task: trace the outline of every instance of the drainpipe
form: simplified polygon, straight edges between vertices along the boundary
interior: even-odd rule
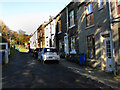
[[[66,11],[67,17],[67,34],[68,32],[68,7],[66,7]]]
[[[68,35],[68,7],[66,5],[66,9],[67,19],[67,30],[66,34],[67,38],[67,42],[68,46],[67,47],[68,51],[67,54],[69,54],[69,48]]]
[[[112,53],[111,56],[112,54],[112,67],[114,74],[115,75],[116,75],[115,64],[114,54],[113,51],[114,51],[113,46],[112,33],[112,31],[111,26],[112,28],[111,19],[112,21],[111,13],[111,9],[110,0],[109,0],[108,4],[109,2],[109,17],[110,29],[110,35],[111,45],[112,51],[111,49]]]

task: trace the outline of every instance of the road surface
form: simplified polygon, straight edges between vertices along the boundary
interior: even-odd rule
[[[69,69],[63,66],[61,61],[58,65],[58,63],[48,63],[42,64],[35,58],[29,53],[27,53],[17,52],[11,60],[9,64],[8,65],[4,65],[2,69],[2,87],[5,88],[109,88],[109,90],[113,90],[108,87],[104,85],[103,84],[93,80],[86,78],[86,77],[73,72]]]

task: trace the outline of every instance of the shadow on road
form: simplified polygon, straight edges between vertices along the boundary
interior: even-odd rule
[[[59,61],[45,61],[45,64],[59,64]]]
[[[46,62],[45,64],[41,64],[39,60],[38,62],[37,59],[33,57],[32,57],[31,53],[25,52],[17,52],[12,59],[10,64],[7,66],[3,67],[2,72],[2,82],[3,80],[2,87],[5,88],[99,88],[106,87],[106,86],[100,83],[87,78],[78,74],[71,72],[71,70],[67,68],[63,67],[63,64],[62,66],[60,61],[59,65],[57,62]]]

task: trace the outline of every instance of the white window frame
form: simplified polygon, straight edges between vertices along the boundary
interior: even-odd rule
[[[61,21],[62,20],[58,21],[58,34],[62,33],[61,32]]]
[[[70,17],[69,22],[70,25],[68,26],[71,27],[75,25],[74,15],[74,10],[70,11],[69,19]],[[74,21],[72,21],[73,19]]]
[[[99,9],[103,8],[103,0],[98,0],[98,7]],[[102,8],[101,6],[102,3]]]
[[[59,40],[59,52],[62,48],[62,42],[63,41]]]
[[[73,37],[75,36],[71,37],[71,49],[70,54],[77,54],[77,53],[75,49],[75,37]],[[73,44],[73,42],[74,42],[74,43]],[[73,45],[74,45],[74,46],[73,47]]]
[[[118,4],[119,6],[120,4],[120,0],[117,0]]]
[[[94,24],[94,20],[93,7],[93,3],[92,2],[88,4],[88,6],[87,4],[85,8],[86,12],[86,27],[88,27]],[[93,14],[93,24],[91,20],[92,16]],[[89,17],[90,20],[88,20]],[[92,7],[91,8],[91,6],[92,6]]]
[[[71,51],[74,50],[75,50],[75,37],[71,37]],[[73,47],[73,45],[74,45],[74,46]]]

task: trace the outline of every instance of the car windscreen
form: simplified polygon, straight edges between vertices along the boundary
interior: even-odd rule
[[[55,49],[46,48],[45,51],[46,52],[57,52],[57,50]]]

